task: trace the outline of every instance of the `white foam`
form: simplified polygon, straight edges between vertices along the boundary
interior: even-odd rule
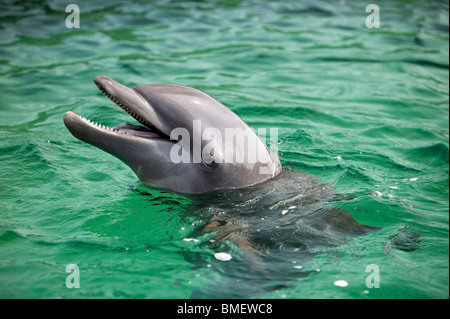
[[[222,252],[218,252],[220,253],[215,253],[214,256],[217,260],[224,261],[228,261],[232,259],[232,256],[230,254]]]
[[[193,238],[183,238],[183,241],[188,241],[189,242],[190,241],[197,242],[200,240]]]
[[[348,286],[348,282],[344,280],[338,280],[334,282],[334,285],[340,287],[346,287]]]

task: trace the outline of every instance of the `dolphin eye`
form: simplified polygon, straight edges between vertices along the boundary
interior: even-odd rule
[[[205,163],[206,165],[210,167],[214,167],[214,166],[216,163],[214,161],[210,163]]]
[[[210,153],[204,153],[202,157],[202,163],[209,167],[214,167],[216,164],[214,156],[214,152],[212,149]]]
[[[206,155],[208,156],[203,156],[202,159],[202,163],[208,166],[214,166],[216,164],[214,160],[214,157],[210,155]]]

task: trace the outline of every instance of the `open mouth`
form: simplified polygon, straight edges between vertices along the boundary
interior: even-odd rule
[[[123,134],[141,138],[153,139],[158,138],[169,139],[169,137],[165,134],[156,128],[150,123],[148,121],[144,120],[142,116],[134,111],[129,107],[125,105],[115,98],[99,85],[97,85],[101,92],[122,109],[126,112],[138,122],[142,125],[128,124],[120,124],[113,127],[109,127],[92,121],[80,115],[70,112],[77,117],[83,122],[89,126],[106,131],[118,134]]]
[[[103,88],[99,85],[97,85],[100,91],[112,101],[122,109],[126,112],[143,126],[130,124],[122,124],[115,126],[111,128],[105,126],[105,129],[115,132],[139,137],[144,138],[168,138],[165,134],[158,130],[152,125],[146,121],[138,114],[133,111],[128,107],[116,99],[111,95]]]

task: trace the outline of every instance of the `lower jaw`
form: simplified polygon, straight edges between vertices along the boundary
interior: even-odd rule
[[[162,138],[160,137],[162,136],[155,132],[149,130],[148,128],[141,126],[129,124],[121,124],[112,128],[112,129],[126,134],[140,137],[145,138]]]

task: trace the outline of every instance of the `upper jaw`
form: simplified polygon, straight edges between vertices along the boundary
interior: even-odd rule
[[[95,77],[94,82],[100,90],[106,96],[144,126],[152,130],[157,130],[160,135],[168,135],[161,132],[162,126],[158,120],[158,117],[151,105],[137,92],[133,89],[119,83],[105,76],[100,76]]]

